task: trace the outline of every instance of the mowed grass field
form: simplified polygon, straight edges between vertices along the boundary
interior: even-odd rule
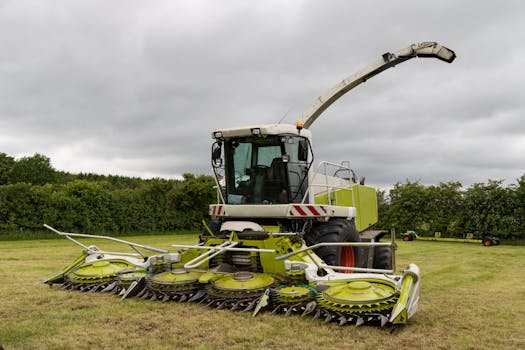
[[[80,248],[64,239],[55,240],[0,241],[0,344],[6,349],[525,349],[525,247],[515,246],[484,247],[480,244],[417,241],[411,242],[398,241],[397,263],[399,271],[410,262],[416,263],[422,270],[422,287],[419,313],[404,327],[390,328],[344,326],[296,316],[287,317],[261,313],[255,319],[248,313],[209,309],[204,305],[185,303],[164,303],[132,299],[121,301],[118,297],[106,294],[62,291],[42,284],[42,280],[71,262],[80,254]],[[171,243],[196,243],[196,235],[130,237],[125,239],[168,249]],[[118,249],[118,245],[100,245],[102,249]]]

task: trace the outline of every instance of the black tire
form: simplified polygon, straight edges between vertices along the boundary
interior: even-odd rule
[[[500,240],[498,237],[494,236],[485,236],[482,241],[483,245],[486,246],[498,245],[500,244]]]
[[[487,247],[493,245],[493,241],[491,237],[484,237],[482,241],[482,244]]]
[[[416,237],[414,233],[409,233],[407,234],[403,234],[402,238],[404,242],[405,241],[413,241],[415,238]]]
[[[378,246],[374,247],[374,253],[373,268],[378,269],[382,269],[391,270],[392,268],[392,252],[390,248],[389,247],[381,246]]]
[[[316,223],[311,232],[305,235],[305,243],[309,246],[319,243],[330,242],[360,242],[360,237],[353,220],[351,221],[344,219],[334,219],[323,223]],[[328,246],[319,248],[314,251],[327,265],[342,266],[355,266],[358,259],[358,247],[353,247]]]

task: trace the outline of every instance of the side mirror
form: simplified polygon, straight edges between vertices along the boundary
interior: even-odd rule
[[[299,141],[298,150],[298,160],[301,161],[305,161],[305,163],[308,159],[308,142],[306,139],[302,139]]]
[[[215,142],[212,147],[212,162],[213,166],[218,167],[220,167],[222,164],[222,156],[221,158],[222,152],[222,142]]]

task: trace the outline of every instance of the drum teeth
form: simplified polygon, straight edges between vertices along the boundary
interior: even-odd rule
[[[313,312],[317,307],[317,302],[315,301],[309,301],[311,302],[307,303],[302,314],[301,313],[301,317],[303,317]]]
[[[103,273],[90,273],[96,268],[102,271],[113,267],[111,261],[100,265],[88,264],[82,265],[71,272],[59,287],[63,290],[75,290],[90,293],[100,292],[118,295],[123,299],[131,298],[146,299],[163,302],[197,302],[217,310],[226,309],[233,311],[252,312],[252,318],[262,309],[267,309],[273,314],[280,314],[285,317],[293,315],[306,316],[322,320],[326,323],[333,322],[341,326],[352,324],[356,326],[367,324],[374,324],[383,327],[389,323],[391,310],[399,298],[399,293],[392,284],[361,279],[327,285],[320,289],[308,284],[290,284],[284,279],[279,279],[270,274],[245,271],[239,271],[228,273],[205,284],[199,282],[202,272],[189,271],[180,269],[161,272],[153,275],[137,268],[124,270],[115,274]]]
[[[110,292],[117,287],[118,283],[117,281],[112,281],[114,282],[109,283],[105,288],[100,291],[102,292]]]
[[[204,289],[200,288],[188,301],[189,302],[193,302],[198,300],[202,298],[205,294],[206,293]]]
[[[258,297],[257,299],[255,299],[248,304],[248,306],[242,311],[246,312],[250,311],[254,309],[258,301]]]

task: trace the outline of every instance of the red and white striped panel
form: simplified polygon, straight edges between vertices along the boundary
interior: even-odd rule
[[[212,217],[221,216],[226,216],[226,210],[224,205],[210,205],[209,209],[209,213]]]
[[[325,217],[329,215],[326,206],[320,205],[290,205],[288,215],[291,217]]]

